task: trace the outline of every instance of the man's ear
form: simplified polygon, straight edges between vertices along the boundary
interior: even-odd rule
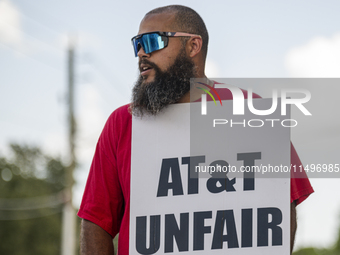
[[[193,36],[188,40],[186,46],[187,44],[187,51],[190,57],[192,58],[196,56],[197,54],[201,52],[202,46],[202,40],[201,36]]]

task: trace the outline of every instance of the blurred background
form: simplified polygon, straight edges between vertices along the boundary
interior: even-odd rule
[[[292,78],[317,77],[340,77],[340,2],[336,0],[321,1],[309,0],[293,1],[245,0],[235,1],[223,0],[202,1],[184,0],[180,2],[146,0],[142,1],[74,0],[44,1],[0,0],[0,241],[0,254],[75,254],[66,250],[78,249],[78,227],[72,228],[80,222],[74,216],[79,206],[97,140],[108,116],[116,108],[130,101],[130,91],[138,75],[137,63],[130,40],[138,31],[139,24],[145,13],[154,8],[170,4],[185,4],[197,11],[205,21],[210,37],[206,73],[208,77]],[[339,228],[340,224],[340,179],[316,179],[311,179],[315,193],[298,207],[298,228],[295,248],[296,254],[340,254]],[[339,121],[326,120],[331,124],[326,131],[319,126],[311,137],[301,132],[294,142],[304,164],[310,161],[304,148],[319,148],[321,153],[333,155],[334,163],[339,163],[339,132]],[[340,87],[328,88],[324,93],[333,95],[334,109],[339,109],[337,97]],[[318,106],[326,102],[317,101]],[[70,230],[61,226],[71,226]]]

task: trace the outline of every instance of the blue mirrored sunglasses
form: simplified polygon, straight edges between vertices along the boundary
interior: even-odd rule
[[[135,55],[137,58],[137,55],[141,47],[142,47],[145,53],[148,54],[157,50],[159,50],[165,48],[168,44],[168,37],[188,37],[197,36],[202,37],[198,35],[181,32],[162,32],[156,31],[158,32],[153,32],[141,34],[136,36],[131,39],[134,49]]]

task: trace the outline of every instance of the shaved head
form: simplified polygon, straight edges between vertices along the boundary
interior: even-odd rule
[[[207,49],[209,37],[208,36],[208,32],[206,28],[205,24],[203,20],[196,11],[188,7],[179,5],[170,5],[168,6],[160,7],[150,11],[144,16],[146,17],[153,14],[158,14],[167,13],[174,14],[175,18],[173,20],[173,24],[171,24],[173,31],[168,32],[183,32],[200,35],[202,38],[203,43],[202,48],[202,53],[205,60],[207,53]],[[186,42],[187,38],[184,38],[184,42]]]

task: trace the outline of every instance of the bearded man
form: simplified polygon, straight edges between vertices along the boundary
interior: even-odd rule
[[[138,35],[132,38],[135,54],[138,58],[140,75],[133,89],[132,103],[121,107],[114,111],[109,118],[99,139],[91,167],[81,206],[78,215],[82,218],[81,239],[81,254],[114,254],[112,240],[119,232],[118,255],[129,255],[129,228],[130,194],[131,137],[132,115],[141,118],[145,115],[159,115],[166,106],[177,103],[186,103],[200,98],[202,91],[194,88],[190,89],[190,78],[206,78],[204,71],[208,44],[208,33],[202,18],[193,10],[187,7],[176,5],[172,5],[155,9],[146,14],[140,25]],[[306,178],[304,183],[296,185],[296,189],[292,193],[292,241],[294,239],[296,225],[295,212],[295,205],[303,201],[313,190]],[[228,95],[220,94],[223,99],[233,99]]]

